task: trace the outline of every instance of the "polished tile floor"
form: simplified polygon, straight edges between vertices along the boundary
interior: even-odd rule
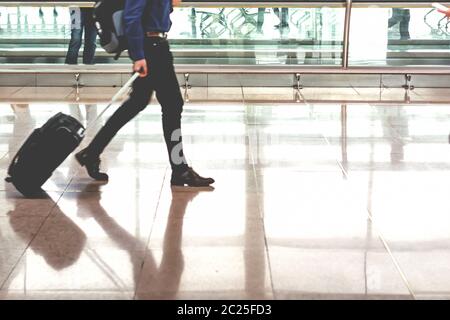
[[[183,119],[185,149],[190,163],[203,175],[213,176],[217,180],[214,190],[171,190],[158,106],[154,103],[122,130],[105,152],[102,165],[110,175],[110,183],[102,184],[91,181],[71,156],[44,186],[47,195],[34,199],[25,199],[5,182],[0,185],[0,299],[407,299],[450,298],[450,204],[448,197],[450,174],[450,104],[315,103],[295,102],[292,91],[275,90],[270,103],[248,101],[249,94],[270,99],[268,92],[238,89],[226,91],[226,99],[190,101],[186,104]],[[87,103],[78,103],[70,98],[71,90],[62,88],[47,92],[47,96],[65,96],[60,101],[46,102],[44,93],[28,88],[0,88],[0,174],[4,177],[11,159],[31,130],[60,110],[90,124],[106,103],[94,101],[91,87]],[[97,123],[84,142],[88,142],[101,123]],[[350,95],[347,88],[332,99]],[[320,91],[310,90],[308,94],[315,95]]]

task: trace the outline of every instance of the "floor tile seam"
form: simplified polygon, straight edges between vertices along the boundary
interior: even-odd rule
[[[356,88],[354,85],[350,84],[351,89],[355,90],[354,91],[357,95],[357,96],[362,98],[363,96]]]
[[[154,225],[156,220],[162,194],[167,177],[168,170],[167,166],[162,180],[162,181],[155,209],[151,227],[145,244],[145,248],[149,248],[149,245],[150,241],[153,231]],[[135,300],[138,294],[139,284],[141,280],[142,275],[142,271],[145,261],[146,256],[144,255],[143,260],[141,265],[140,268],[136,283],[135,284],[135,288],[132,299]]]
[[[114,270],[108,263],[104,261],[97,251],[97,248],[88,246],[87,248],[83,248],[83,252],[93,263],[102,273],[105,277],[109,279],[110,283],[115,286],[118,292],[132,291],[127,289],[127,284],[122,280],[121,276],[117,274]],[[134,252],[140,252],[138,249]],[[129,250],[122,250],[125,251]]]
[[[39,233],[42,229],[44,225],[50,218],[53,212],[57,206],[57,204],[62,197],[64,193],[64,191],[63,191],[50,209],[47,215],[40,224],[34,235],[30,240],[26,246],[22,251],[22,253],[19,257],[16,262],[11,269],[11,270],[5,278],[5,280],[1,283],[0,284],[0,290],[4,290],[4,286],[8,281],[16,269],[18,265],[23,258],[24,256],[31,244],[38,235]]]
[[[415,301],[416,298],[415,294],[403,270],[397,260],[393,254],[389,245],[381,231],[376,225],[376,223],[373,218],[370,208],[366,208],[367,213],[367,217],[371,222],[374,228],[375,228],[375,232],[378,237],[382,243],[384,247],[401,278],[404,284]],[[340,160],[336,158],[337,163],[341,169],[347,181],[351,180],[346,169],[344,167]],[[329,145],[331,145],[328,139],[324,134],[324,138]]]
[[[260,187],[258,182],[254,156],[253,151],[252,153],[253,147],[252,142],[247,130],[246,136],[247,136],[249,142],[249,146],[250,154],[249,154],[251,161],[254,180],[255,181],[257,201],[258,209],[260,217],[262,220],[262,230],[264,237],[265,250],[265,254],[267,261],[269,273],[270,289],[272,295],[276,300],[276,294],[274,284],[272,268],[270,257],[268,242],[266,230],[264,222],[264,211],[261,205],[261,200]],[[246,120],[246,127],[248,125]],[[245,106],[245,101],[244,104]],[[246,119],[247,121],[247,116]]]
[[[400,265],[398,261],[395,257],[388,243],[380,229],[377,225],[372,216],[372,214],[369,208],[367,208],[367,211],[368,217],[371,222],[375,232],[385,248],[389,256],[401,278],[404,284],[408,290],[413,299],[416,300],[416,294],[413,289],[405,273]]]
[[[74,103],[78,103],[79,105],[77,98],[81,98],[79,96],[79,90],[77,94],[77,89],[81,88],[77,85],[73,86],[67,87],[72,89],[63,97],[64,101],[68,101]],[[75,98],[74,100],[70,99],[70,98],[75,91]]]
[[[376,234],[382,243],[386,251],[389,255],[391,260],[400,276],[403,282],[413,299],[415,300],[416,298],[415,294],[403,270],[397,260],[394,256],[388,243],[373,219],[370,209],[366,207],[364,211],[366,212],[367,217],[372,223],[375,229]],[[335,159],[338,165],[341,169],[348,182],[351,178],[349,176],[347,171],[339,159],[335,155]],[[330,142],[325,133],[321,130],[321,135],[322,135],[327,145],[332,146]],[[309,106],[309,102],[308,102],[301,93],[301,96],[305,104]],[[318,121],[317,117],[313,117],[314,121]],[[320,126],[317,127],[320,128]]]
[[[23,87],[18,87],[18,89],[17,89],[13,92],[12,92],[8,98],[8,99],[12,99],[12,97],[20,91],[26,88],[25,86],[21,86]]]

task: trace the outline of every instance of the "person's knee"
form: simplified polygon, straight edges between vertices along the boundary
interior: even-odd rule
[[[79,49],[81,47],[82,41],[82,36],[81,31],[77,30],[72,30],[71,39],[70,38],[69,48],[75,49]]]
[[[184,101],[181,95],[176,95],[174,100],[173,107],[172,109],[174,113],[181,116],[181,115],[183,111]]]
[[[76,37],[72,38],[70,42],[71,42],[71,45],[78,48],[81,47],[82,41],[83,40],[79,37]]]

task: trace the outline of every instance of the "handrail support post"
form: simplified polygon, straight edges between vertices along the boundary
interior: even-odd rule
[[[346,69],[348,68],[349,52],[349,46],[350,24],[351,14],[352,4],[352,0],[346,0],[345,14],[344,27],[343,43],[342,62],[342,66],[345,70]]]
[[[184,87],[184,100],[187,102],[189,102],[189,94],[188,90],[192,88],[192,87],[189,83],[189,78],[190,74],[188,73],[184,73],[184,82],[185,82],[182,86],[183,89]]]

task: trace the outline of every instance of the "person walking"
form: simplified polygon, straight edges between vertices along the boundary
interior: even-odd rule
[[[289,13],[288,8],[273,8],[273,10],[275,14],[280,20],[280,24],[276,25],[275,28],[287,28],[289,27],[288,18]]]
[[[86,167],[89,175],[96,180],[108,181],[108,175],[100,170],[100,156],[108,144],[120,129],[147,106],[154,90],[162,109],[162,126],[170,164],[172,170],[171,181],[171,186],[179,186],[204,187],[214,183],[214,179],[201,177],[194,169],[188,166],[183,150],[181,130],[181,116],[184,103],[174,69],[173,58],[166,35],[171,26],[170,14],[173,10],[173,5],[179,4],[179,1],[163,0],[156,1],[146,0],[126,0],[123,14],[125,35],[128,41],[128,51],[133,64],[133,70],[140,73],[140,77],[134,81],[131,95],[112,115],[87,147],[76,154],[76,158],[81,165]]]
[[[275,28],[280,29],[289,28],[288,17],[289,13],[289,9],[287,8],[281,8],[281,12],[279,8],[273,8],[273,11],[275,15],[279,18],[280,22],[280,23],[274,26]],[[257,19],[257,32],[261,33],[265,18],[265,14],[266,8],[258,8]]]
[[[95,22],[93,18],[93,8],[70,8],[71,28],[71,37],[65,61],[66,64],[78,64],[78,57],[82,42],[83,30],[84,32],[84,38],[83,61],[84,64],[94,64],[94,60],[96,48],[97,31],[95,26]]]

